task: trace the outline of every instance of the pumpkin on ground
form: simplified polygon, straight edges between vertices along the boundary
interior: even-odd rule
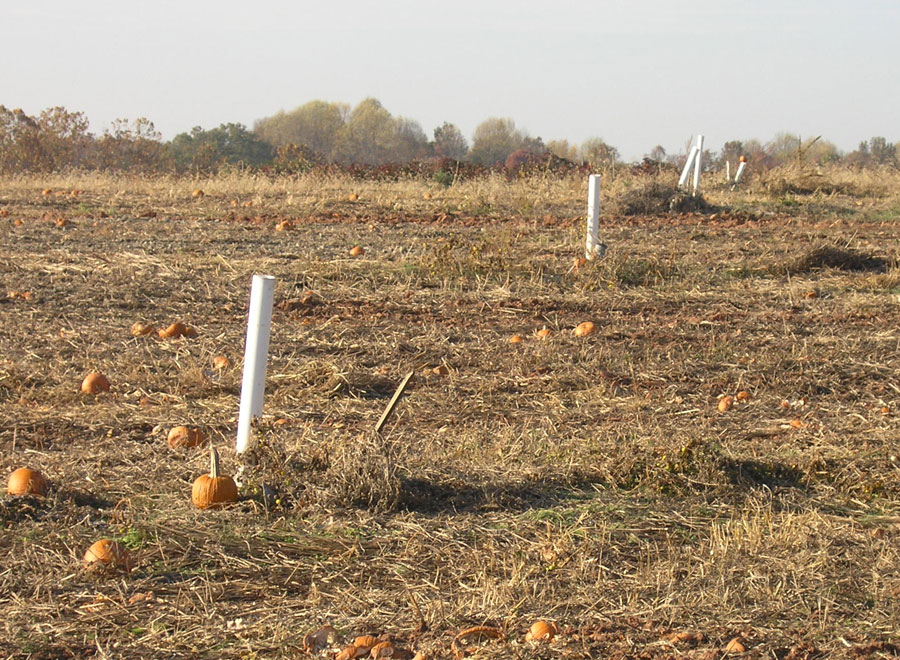
[[[102,374],[95,372],[90,372],[83,380],[81,386],[81,390],[83,393],[93,395],[102,392],[108,392],[110,388],[109,380]]]
[[[15,469],[8,479],[7,492],[8,495],[34,495],[45,496],[47,493],[47,484],[46,480],[40,472],[26,467]]]
[[[552,640],[558,632],[557,626],[554,623],[540,620],[532,624],[532,625],[528,633],[526,633],[526,641]]]
[[[109,568],[116,569],[121,568],[130,573],[131,566],[131,562],[129,554],[126,548],[121,544],[115,541],[108,539],[101,539],[92,544],[85,553],[82,563],[86,569]]]
[[[231,476],[221,475],[220,470],[219,457],[215,447],[210,445],[210,473],[199,476],[194,482],[192,488],[192,502],[197,507],[203,509],[222,506],[236,502],[238,495],[236,484]]]
[[[181,425],[172,428],[167,435],[167,444],[171,449],[189,448],[201,445],[206,441],[206,435],[198,428],[191,428]]]

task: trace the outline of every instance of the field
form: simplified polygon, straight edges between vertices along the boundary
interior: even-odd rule
[[[674,177],[620,173],[605,179],[600,235],[609,248],[604,258],[581,264],[587,183],[579,178],[481,179],[444,187],[428,181],[375,182],[311,177],[274,179],[238,174],[210,179],[136,178],[84,174],[0,180],[0,454],[4,475],[24,465],[40,470],[52,483],[48,496],[0,499],[0,655],[11,658],[326,658],[361,634],[390,636],[397,657],[552,658],[874,658],[900,655],[900,327],[900,175],[837,172],[823,177],[785,170],[733,191],[709,179],[703,194],[710,207],[676,214],[652,206]],[[233,450],[251,274],[277,276],[264,418],[254,427],[255,449],[239,459]],[[225,472],[241,476],[241,501],[227,509],[198,511],[190,502],[191,481],[208,469],[207,449],[169,450],[165,433],[179,423],[201,428],[217,446]],[[131,552],[131,572],[86,570],[80,561],[91,542],[115,538]],[[132,337],[136,320],[162,328],[179,319],[196,330],[196,338]],[[415,375],[381,436],[372,430],[398,384],[410,370]],[[538,618],[557,622],[560,634],[550,642],[524,641]],[[109,376],[110,392],[84,396],[80,380],[94,369]],[[483,624],[502,631],[501,639],[455,640],[458,631]],[[305,636],[328,623],[340,637],[320,648]],[[593,321],[596,333],[577,337],[572,328]],[[218,354],[233,365],[215,369]]]

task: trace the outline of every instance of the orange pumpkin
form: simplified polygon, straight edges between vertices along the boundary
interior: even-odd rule
[[[586,336],[594,334],[596,331],[596,327],[593,323],[589,321],[585,321],[577,326],[574,330],[574,334],[577,336]]]
[[[198,428],[189,428],[183,425],[174,427],[167,433],[167,443],[170,448],[174,449],[194,447],[203,444],[206,440],[205,434]]]
[[[47,493],[47,482],[41,473],[26,467],[22,467],[13,471],[8,480],[7,491],[7,495],[36,495],[45,496]]]
[[[129,554],[126,548],[121,544],[115,541],[108,539],[101,539],[92,544],[85,553],[82,563],[85,568],[90,569],[105,567],[114,569],[121,568],[128,572],[131,570],[131,562]]]
[[[554,638],[558,631],[556,624],[547,621],[539,620],[532,625],[529,631],[526,635],[526,641],[551,640]]]
[[[236,502],[238,497],[237,487],[232,477],[220,475],[219,457],[215,447],[210,445],[210,469],[209,474],[199,476],[194,482],[192,488],[192,501],[195,506],[202,509],[224,506]]]
[[[81,386],[81,390],[83,393],[93,395],[102,392],[108,392],[110,388],[110,384],[107,378],[102,374],[95,372],[90,372],[83,380]]]
[[[357,257],[361,256],[365,254],[365,249],[358,245],[351,248],[349,254],[353,257]]]
[[[729,395],[723,397],[718,401],[717,408],[719,412],[726,412],[732,408],[735,400],[733,396]]]
[[[553,333],[549,328],[545,327],[535,333],[538,338],[543,340],[551,337]]]

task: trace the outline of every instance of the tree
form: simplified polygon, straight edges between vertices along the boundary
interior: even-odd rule
[[[45,150],[41,140],[41,130],[34,118],[27,115],[19,108],[11,110],[0,104],[0,170],[7,172],[36,171],[49,171],[53,166],[53,159]]]
[[[116,119],[96,143],[96,165],[103,169],[143,172],[158,171],[167,167],[169,163],[169,153],[161,141],[161,135],[150,120],[142,117],[130,122],[126,119]]]
[[[478,125],[474,131],[472,147],[467,158],[474,163],[489,166],[503,161],[513,152],[524,147],[526,138],[525,134],[516,128],[514,120],[507,118],[489,118]]]
[[[606,143],[602,138],[597,137],[593,137],[588,139],[581,145],[580,152],[581,159],[593,168],[603,168],[612,166],[619,160],[619,153],[616,148]]]
[[[276,147],[292,144],[309,148],[324,158],[329,159],[334,151],[337,139],[347,120],[350,110],[348,105],[339,103],[331,103],[315,99],[289,113],[280,112],[275,115],[257,121],[253,131],[263,140]]]
[[[897,154],[893,144],[888,143],[885,137],[871,137],[868,145],[868,149],[870,156],[870,162],[875,165],[886,165],[897,166]]]
[[[434,155],[440,158],[447,158],[459,161],[465,158],[469,149],[466,139],[458,127],[451,123],[445,122],[440,126],[435,128],[433,133],[434,137],[433,148]]]
[[[659,163],[663,163],[666,162],[667,153],[665,149],[661,145],[657,145],[644,157],[646,158]]]
[[[568,160],[573,162],[578,160],[578,149],[576,145],[570,145],[568,141],[564,139],[560,140],[551,140],[547,145],[547,150],[552,154],[560,158]]]
[[[225,164],[257,167],[270,163],[274,155],[274,148],[240,123],[226,123],[214,129],[205,130],[198,126],[193,128],[190,133],[182,133],[173,138],[169,146],[177,168],[181,170],[206,171],[214,171]]]
[[[43,111],[37,120],[42,147],[47,157],[52,163],[52,168],[58,170],[68,167],[83,167],[91,165],[93,137],[88,131],[89,119],[81,112],[69,112],[64,107],[58,106]]]

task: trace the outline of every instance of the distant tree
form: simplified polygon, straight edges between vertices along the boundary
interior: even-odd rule
[[[587,138],[580,148],[580,155],[582,160],[594,168],[602,168],[614,165],[619,160],[619,153],[617,149],[608,144],[602,139],[598,137]]]
[[[377,99],[367,98],[358,104],[351,112],[346,123],[338,134],[333,155],[334,160],[341,163],[379,164],[387,161],[393,132],[392,117]]]
[[[880,136],[870,138],[868,145],[868,149],[870,156],[870,164],[883,166],[888,165],[896,167],[898,163],[897,154],[894,145],[890,144],[885,138]]]
[[[459,161],[465,158],[469,149],[467,141],[461,131],[452,123],[445,122],[440,126],[435,128],[433,133],[434,137],[433,147],[434,155],[440,158],[447,158]]]
[[[547,145],[547,150],[552,154],[556,156],[573,162],[578,160],[578,149],[576,145],[570,145],[568,141],[564,139],[560,140],[551,140]]]
[[[96,165],[102,169],[142,172],[158,171],[167,168],[169,164],[169,153],[161,141],[161,135],[150,120],[142,117],[130,122],[126,119],[115,119],[112,124],[96,142]]]
[[[263,140],[276,147],[293,144],[311,149],[325,159],[329,159],[333,153],[339,135],[347,120],[350,110],[349,105],[338,103],[331,103],[319,100],[313,100],[288,113],[280,112],[270,117],[259,120],[255,123],[254,132]]]
[[[53,166],[53,160],[52,155],[47,153],[41,139],[41,130],[34,118],[24,113],[20,108],[8,109],[0,104],[0,168],[3,172],[42,171],[49,171]]]
[[[396,117],[393,121],[393,138],[391,142],[389,157],[389,162],[402,163],[424,159],[428,152],[428,141],[426,135],[418,122],[404,117]]]
[[[51,161],[53,169],[59,170],[68,167],[88,167],[92,165],[91,159],[94,140],[88,129],[90,120],[81,112],[69,112],[63,107],[57,106],[43,111],[36,121],[40,131],[40,138],[44,152]]]
[[[353,163],[369,165],[378,165],[386,163],[403,163],[427,155],[428,140],[418,122],[401,117],[393,117],[376,98],[367,98],[354,107],[337,136],[332,158],[336,162],[347,164]]]
[[[651,160],[661,163],[666,162],[666,156],[667,158],[666,150],[660,145],[656,145],[645,157]]]
[[[474,163],[488,166],[504,162],[509,155],[519,149],[525,147],[526,137],[524,133],[516,128],[514,120],[507,118],[489,118],[479,124],[476,128],[473,135],[473,142],[467,158]]]
[[[745,155],[745,150],[743,142],[739,140],[731,140],[725,142],[720,153],[719,159],[723,165],[725,161],[731,162],[732,167],[735,167],[741,156]]]
[[[214,129],[205,130],[198,126],[193,128],[190,133],[182,133],[175,136],[169,146],[176,166],[179,170],[214,171],[226,164],[253,167],[261,166],[271,162],[275,152],[274,148],[240,123],[226,123]]]

